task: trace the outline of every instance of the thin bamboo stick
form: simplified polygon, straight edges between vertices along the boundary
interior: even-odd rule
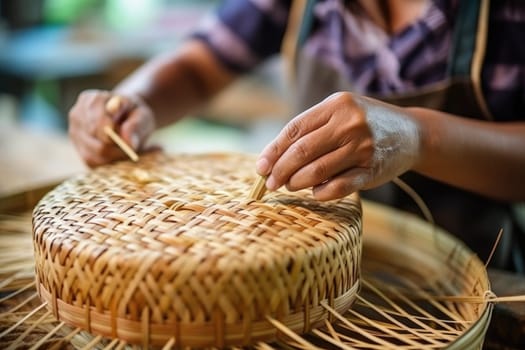
[[[36,350],[40,348],[40,346],[44,344],[50,338],[54,335],[64,326],[65,326],[65,322],[60,322],[58,325],[49,332],[42,338],[32,346],[29,350]]]
[[[72,330],[69,333],[63,337],[60,342],[57,342],[57,343],[53,345],[54,346],[48,350],[59,350],[63,348],[65,344],[66,344],[71,341],[71,339],[78,334],[81,330],[80,328],[76,328]]]
[[[266,182],[266,176],[262,176],[258,175],[256,181],[252,187],[249,196],[250,199],[260,200],[264,195],[267,189],[265,184]]]
[[[300,336],[298,335],[283,324],[277,320],[271,317],[267,316],[266,319],[275,327],[284,334],[292,339],[296,342],[301,345],[306,349],[319,349],[319,348],[310,343]]]
[[[30,283],[29,283],[25,286],[21,288],[20,288],[13,292],[0,299],[0,304],[4,302],[9,299],[13,298],[27,290],[34,287],[35,286],[35,282],[34,281]]]
[[[92,340],[83,347],[82,348],[81,350],[89,350],[91,349],[99,343],[103,338],[103,337],[99,335],[99,336],[94,337]]]
[[[103,350],[109,350],[114,349],[112,348],[120,342],[121,341],[117,338],[114,339],[103,348]]]
[[[121,149],[132,161],[136,162],[140,159],[137,154],[110,126],[105,126],[104,131]],[[117,95],[113,95],[107,102],[105,108],[106,108],[106,112],[112,115],[116,114],[122,106],[123,102],[122,97]]]
[[[119,147],[132,161],[136,162],[139,160],[139,156],[137,154],[119,135],[109,126],[105,126],[104,131]]]
[[[0,339],[11,333],[11,332],[17,328],[27,320],[37,313],[39,311],[47,305],[44,303],[34,309],[23,317],[10,327],[5,330],[1,333],[0,334]]]
[[[36,327],[40,325],[45,318],[49,317],[52,313],[48,311],[42,315],[35,323],[31,325],[13,341],[12,341],[10,346],[5,349],[8,350],[13,350],[17,348],[18,348],[20,342],[32,332]]]

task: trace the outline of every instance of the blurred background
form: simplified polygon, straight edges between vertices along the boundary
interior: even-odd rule
[[[0,195],[23,190],[58,181],[86,170],[67,137],[67,114],[80,92],[86,89],[110,89],[147,59],[160,52],[176,48],[207,13],[218,4],[216,0],[0,0]],[[204,110],[174,125],[157,131],[150,142],[160,145],[168,152],[239,151],[257,153],[282,127],[288,117],[285,76],[280,59],[276,57],[223,93]]]

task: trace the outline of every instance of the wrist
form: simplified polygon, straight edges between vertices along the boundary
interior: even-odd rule
[[[405,110],[408,117],[412,119],[417,126],[419,137],[418,156],[412,170],[419,172],[425,173],[425,169],[429,167],[433,155],[436,151],[436,147],[439,142],[439,133],[437,127],[429,115],[429,110],[421,107],[404,107]]]

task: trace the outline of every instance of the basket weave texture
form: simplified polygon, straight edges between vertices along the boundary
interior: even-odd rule
[[[122,339],[130,343],[159,345],[174,337],[178,345],[199,347],[253,344],[257,341],[270,341],[276,339],[277,331],[266,318],[271,316],[296,332],[303,333],[320,324],[329,317],[321,303],[326,302],[338,311],[346,311],[358,293],[361,249],[361,205],[357,195],[330,202],[316,202],[308,190],[292,193],[282,190],[266,194],[261,202],[246,198],[255,179],[253,156],[240,154],[168,155],[156,154],[142,157],[139,163],[123,162],[100,168],[65,182],[46,195],[35,208],[33,215],[33,233],[38,293],[58,319],[96,334]]]

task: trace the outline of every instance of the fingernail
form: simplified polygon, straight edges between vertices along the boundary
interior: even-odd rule
[[[278,188],[277,184],[275,180],[271,175],[267,180],[266,182],[266,186],[268,190],[273,191],[277,190]]]
[[[260,158],[256,163],[256,170],[258,174],[263,175],[263,176],[268,174],[270,169],[269,168],[269,163],[267,159],[265,158]]]
[[[131,146],[134,150],[138,150],[140,143],[140,139],[138,135],[136,134],[132,134],[131,137]]]

